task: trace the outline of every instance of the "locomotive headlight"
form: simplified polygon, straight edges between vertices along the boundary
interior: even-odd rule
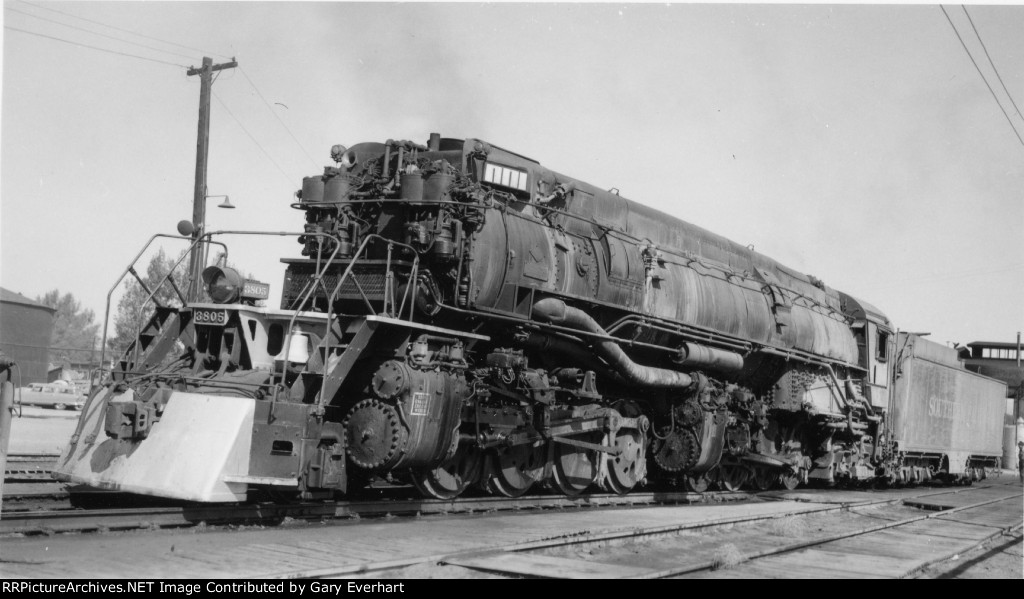
[[[492,148],[486,143],[478,140],[474,143],[474,147],[473,149],[474,153],[479,154],[485,156],[489,154]]]
[[[202,277],[208,294],[213,302],[223,304],[236,302],[239,298],[244,284],[244,280],[239,273],[229,267],[211,266],[203,270]]]

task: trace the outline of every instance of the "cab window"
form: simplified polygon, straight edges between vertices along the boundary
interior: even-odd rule
[[[876,359],[881,362],[887,361],[888,355],[889,333],[885,331],[880,330],[877,332],[876,355]]]

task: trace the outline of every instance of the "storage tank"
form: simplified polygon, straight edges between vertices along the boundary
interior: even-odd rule
[[[34,382],[47,383],[49,359],[48,352],[53,324],[53,315],[56,310],[9,290],[0,288],[0,348],[20,369],[20,381],[17,377],[19,370],[15,370],[14,385],[27,385]]]

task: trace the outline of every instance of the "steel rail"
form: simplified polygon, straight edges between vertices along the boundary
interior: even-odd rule
[[[8,454],[8,461],[22,461],[45,460],[54,460],[60,457],[60,453],[52,452],[43,452],[39,453],[12,453]]]
[[[771,556],[794,552],[803,549],[906,525],[992,504],[1022,497],[1024,493],[1016,494],[925,514],[913,517],[859,529],[786,545],[743,555],[740,559],[740,564]],[[667,569],[643,574],[634,578],[666,578],[715,568],[718,564],[716,560],[709,560],[699,564]],[[973,546],[972,548],[1019,525],[1005,528],[1001,528]]]
[[[124,530],[140,528],[168,528],[192,526],[201,522],[221,524],[256,521],[272,522],[287,517],[295,519],[334,519],[382,516],[436,514],[464,514],[503,511],[521,511],[537,509],[574,509],[703,502],[712,499],[737,501],[752,498],[752,494],[744,492],[651,492],[623,495],[597,494],[573,498],[559,495],[512,498],[496,497],[462,498],[443,500],[422,498],[385,500],[373,499],[317,503],[283,504],[193,505],[179,507],[44,511],[29,511],[6,514],[0,522],[0,535],[18,534],[27,535],[55,532],[85,532],[99,530]]]
[[[30,474],[32,479],[45,474],[48,477],[60,456],[60,454],[52,453],[30,453],[26,454],[8,454],[4,472],[4,480],[9,481],[13,477],[23,477]]]

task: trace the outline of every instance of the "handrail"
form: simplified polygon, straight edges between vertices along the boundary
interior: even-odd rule
[[[146,299],[139,307],[136,317],[136,321],[138,328],[135,337],[135,341],[132,346],[133,350],[131,360],[133,365],[137,362],[139,355],[139,342],[142,330],[145,326],[143,315],[146,308],[151,300],[157,303],[154,299],[157,292],[163,287],[164,283],[170,280],[172,288],[180,294],[173,282],[172,274],[184,260],[185,257],[190,255],[205,238],[214,233],[209,233],[196,238],[190,246],[188,251],[183,253],[149,294]],[[226,244],[219,242],[214,242],[212,238],[205,241],[207,243],[220,245],[224,250],[225,257],[228,251]]]
[[[301,300],[293,311],[288,326],[286,336],[284,340],[284,358],[282,362],[281,380],[283,381],[287,373],[287,364],[291,346],[291,339],[295,321],[298,315],[302,311],[310,297],[316,289],[318,284],[324,286],[324,292],[328,291],[323,282],[323,277],[334,261],[340,249],[340,243],[336,243],[330,257],[325,262],[321,263],[321,252],[317,251],[317,264],[313,278],[306,284],[299,295]],[[279,386],[275,385],[271,400],[271,413],[273,413],[273,407],[276,403]],[[328,318],[327,329],[325,333],[325,340],[331,333],[330,317],[330,307],[328,307]],[[329,237],[340,242],[336,237],[322,233],[310,233],[321,238]],[[272,375],[277,377],[276,363]],[[291,306],[296,306],[294,301]]]
[[[340,249],[340,244],[336,243],[335,248],[327,262],[320,266],[320,258],[319,251],[317,257],[318,267],[313,280],[304,288],[302,300],[299,304],[298,309],[293,309],[284,346],[286,363],[290,347],[291,331],[294,326],[295,319],[316,287],[316,283],[320,282],[328,267],[332,264]],[[206,233],[197,239],[197,243],[206,237],[211,237],[215,235],[254,235],[277,236],[316,236],[322,241],[325,237],[340,242],[338,238],[331,234],[321,232],[255,231],[222,230]],[[272,403],[276,401],[278,387],[275,386]],[[224,245],[211,239],[209,243],[218,243],[227,249]],[[276,368],[272,375],[277,376]]]
[[[106,298],[103,331],[101,343],[101,356],[99,368],[101,382],[93,385],[82,410],[83,414],[88,413],[94,400],[99,394],[99,389],[102,385],[106,370],[105,365],[105,360],[110,314],[110,307],[112,295],[128,273],[133,271],[136,263],[157,238],[191,240],[191,237],[179,236],[159,233],[152,235],[120,275],[108,291]],[[74,433],[72,437],[74,445],[81,433],[85,418],[81,418],[78,422]]]
[[[328,295],[327,326],[323,342],[325,356],[323,374],[325,384],[328,372],[327,363],[332,348],[331,339],[335,319],[338,315],[333,307],[342,287],[352,274],[353,268],[372,242],[382,241],[388,244],[388,258],[386,262],[385,285],[393,287],[395,282],[392,261],[393,250],[397,247],[407,249],[413,256],[409,279],[400,301],[396,304],[397,297],[394,288],[385,289],[386,300],[382,310],[390,317],[401,319],[408,304],[408,321],[413,322],[415,309],[415,290],[418,279],[419,265],[419,255],[413,246],[390,240],[375,233],[366,236],[349,262],[344,272]],[[223,235],[310,236],[339,240],[331,234],[315,232],[290,232],[217,230],[205,233],[196,238],[163,234],[156,234],[152,236],[120,275],[108,292],[105,312],[101,366],[106,360],[105,354],[109,325],[111,296],[129,272],[133,272],[137,262],[157,238],[181,239],[191,242],[187,251],[182,254],[154,288],[150,290],[136,314],[138,325],[130,359],[132,364],[138,361],[141,350],[139,340],[145,324],[142,317],[149,304],[155,301],[156,294],[169,281],[180,296],[171,276],[184,261],[185,256],[202,244],[214,243],[222,247],[226,256],[229,247],[222,242],[213,240],[214,236]],[[297,317],[319,286],[327,293],[324,277],[337,259],[340,245],[335,244],[335,248],[325,262],[321,254],[317,253],[317,268],[313,277],[300,293],[296,309],[292,310],[284,346],[284,362],[287,363],[293,331]],[[365,301],[369,301],[362,289],[357,287]],[[279,389],[275,387],[272,401],[276,399]],[[91,401],[97,394],[91,394],[86,409]]]
[[[353,268],[372,240],[380,240],[387,243],[388,251],[387,271],[385,275],[385,285],[387,285],[387,278],[391,271],[390,257],[393,248],[397,246],[410,250],[413,255],[413,262],[410,274],[410,278],[397,313],[387,315],[400,319],[407,298],[415,292],[416,279],[418,275],[418,268],[419,256],[415,249],[411,246],[388,239],[377,234],[370,234],[365,237],[357,250],[353,255],[346,269],[335,285],[328,299],[327,324],[326,334],[323,341],[324,355],[321,390],[326,387],[329,370],[328,365],[331,353],[331,340],[330,336],[333,330],[335,313],[334,308],[336,298],[347,278],[351,275]],[[414,300],[409,302],[409,321],[413,322]],[[329,398],[321,397],[317,405],[322,406]],[[386,312],[387,306],[386,299],[383,308]],[[286,345],[290,340],[290,330]],[[388,292],[385,288],[385,299]],[[291,348],[286,346],[286,352]],[[365,294],[362,294],[365,301]]]
[[[748,352],[752,351],[753,343],[746,341],[732,341],[726,335],[713,331],[706,333],[702,331],[700,335],[691,331],[687,331],[686,328],[699,329],[688,325],[678,325],[673,329],[661,324],[660,320],[649,316],[632,314],[620,318],[606,329],[608,335],[613,335],[626,326],[637,326],[678,336],[684,339],[696,339],[709,345],[718,345],[733,350]]]
[[[99,390],[105,382],[105,377],[108,370],[105,366],[106,360],[106,351],[109,328],[111,297],[128,273],[132,272],[139,259],[150,247],[157,238],[177,239],[191,242],[190,251],[196,247],[200,242],[215,243],[223,247],[227,255],[227,247],[224,243],[212,240],[212,236],[229,234],[246,235],[289,236],[313,235],[321,238],[328,237],[337,239],[326,233],[251,231],[221,231],[208,232],[196,239],[190,237],[157,233],[151,236],[122,272],[107,293],[106,299],[102,340],[100,365],[98,369],[100,382],[93,385],[83,408],[83,413],[88,413],[95,399],[99,394]],[[72,438],[74,445],[81,434],[85,419],[81,418],[77,424]],[[189,252],[185,252],[179,259],[156,288],[160,288]],[[136,335],[135,349],[137,349],[141,325]],[[154,290],[147,298],[146,303],[156,294]],[[175,289],[180,298],[180,291]]]
[[[211,243],[223,247],[225,256],[228,252],[227,244],[211,239],[216,235],[252,235],[275,236],[314,236],[335,238],[331,235],[324,233],[316,233],[281,231],[259,231],[219,230],[206,233],[194,240],[190,237],[186,237],[163,234],[155,234],[138,253],[108,292],[104,324],[103,345],[101,351],[101,371],[105,370],[102,365],[105,361],[105,353],[108,327],[109,323],[110,299],[112,294],[127,274],[133,270],[136,263],[141,256],[149,247],[156,238],[161,237],[191,241],[189,250],[184,253],[149,294],[139,311],[136,318],[140,323],[136,335],[136,341],[132,359],[137,359],[138,339],[144,324],[141,324],[143,311],[165,282],[170,281],[171,285],[176,288],[170,275],[180,266],[186,256],[201,243]]]
[[[105,354],[108,330],[110,306],[111,297],[124,278],[134,267],[137,261],[153,242],[157,237],[163,237],[173,239],[191,240],[191,237],[177,236],[165,234],[154,234],[136,255],[125,270],[121,274],[108,292],[106,300],[104,324],[101,348],[101,355],[100,366],[102,370],[105,363]]]

